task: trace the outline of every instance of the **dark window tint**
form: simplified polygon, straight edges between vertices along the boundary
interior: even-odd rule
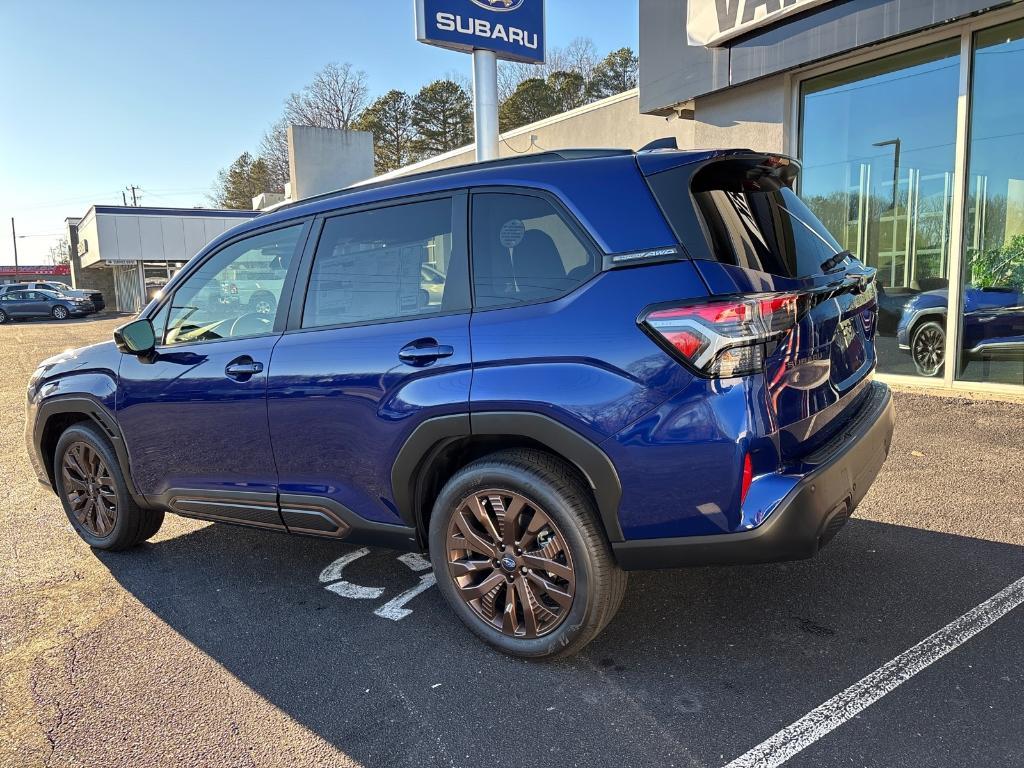
[[[695,210],[703,221],[709,237],[710,252],[717,260],[749,269],[790,277],[821,274],[823,263],[843,250],[826,228],[787,184],[772,176],[763,173],[758,161],[746,162],[737,161],[714,164],[695,175],[692,184],[688,184],[688,173],[682,169],[660,173],[650,177],[651,188],[678,237],[692,246],[694,233],[687,231],[700,226],[693,214]]]
[[[566,294],[590,278],[598,270],[598,259],[593,249],[580,239],[555,207],[544,198],[526,195],[497,193],[484,193],[473,196],[473,259],[476,306],[490,307],[546,300]]]
[[[446,198],[377,209],[333,217],[325,223],[314,260],[303,316],[303,327],[319,327],[400,319],[468,309],[468,270],[464,255],[454,252],[452,199]]]

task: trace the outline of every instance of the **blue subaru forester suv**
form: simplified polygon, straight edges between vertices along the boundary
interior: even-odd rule
[[[657,150],[571,150],[472,165],[344,190],[267,213],[226,233],[198,254],[115,340],[50,358],[30,378],[27,437],[38,477],[57,493],[74,528],[93,548],[122,550],[155,535],[166,512],[276,531],[429,552],[441,591],[455,613],[474,633],[507,653],[532,658],[578,651],[612,619],[624,595],[627,570],[803,558],[813,555],[847,521],[886,459],[895,423],[890,393],[873,379],[877,306],[873,273],[840,247],[793,191],[799,165],[789,158],[740,150],[692,152]],[[261,313],[226,299],[225,287],[256,274],[274,291],[275,313]]]

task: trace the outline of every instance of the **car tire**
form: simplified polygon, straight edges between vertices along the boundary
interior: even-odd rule
[[[52,308],[51,315],[56,320],[65,320],[69,318],[70,314],[69,310],[65,307],[61,305],[58,305]]]
[[[430,555],[439,588],[452,610],[475,635],[506,654],[524,658],[551,658],[571,655],[585,646],[606,626],[620,607],[628,575],[617,566],[598,517],[592,495],[574,470],[559,458],[533,448],[500,451],[470,463],[448,479],[435,502],[429,524]],[[476,549],[450,547],[454,541],[471,543]],[[517,509],[514,527],[507,515]],[[481,523],[480,511],[492,522]],[[477,511],[469,505],[479,502]]]
[[[4,324],[10,319],[8,315],[4,310],[0,310],[0,325]]]
[[[274,296],[268,293],[259,293],[250,298],[248,305],[250,311],[265,316],[270,316],[276,314],[277,302]]]
[[[164,518],[164,512],[144,509],[136,504],[129,491],[115,453],[98,428],[89,423],[78,423],[69,428],[59,437],[54,456],[54,473],[55,489],[71,525],[83,540],[95,549],[117,551],[135,546],[156,534]]]
[[[927,377],[941,376],[944,367],[945,345],[946,337],[944,328],[941,322],[937,320],[928,320],[915,327],[911,335],[911,355],[918,374]]]

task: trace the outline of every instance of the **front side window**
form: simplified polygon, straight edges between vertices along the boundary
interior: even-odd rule
[[[232,244],[219,251],[178,287],[170,303],[163,343],[170,345],[248,337],[272,332],[287,273],[295,254],[303,225],[289,227],[260,234]]]
[[[407,319],[468,309],[468,270],[464,257],[455,253],[453,233],[453,203],[450,197],[340,215],[330,219],[324,224],[311,272],[302,323],[303,328],[334,326]]]
[[[476,306],[483,308],[504,306],[548,300],[567,294],[598,272],[599,265],[596,251],[579,238],[556,208],[544,198],[530,195],[505,193],[481,193],[473,196],[473,262]]]

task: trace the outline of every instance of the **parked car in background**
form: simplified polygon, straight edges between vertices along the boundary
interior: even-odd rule
[[[165,512],[295,534],[429,552],[439,588],[455,614],[479,637],[509,654],[532,658],[572,654],[611,621],[624,597],[628,570],[809,558],[835,536],[859,504],[888,456],[894,425],[893,401],[886,385],[875,381],[876,273],[842,250],[793,190],[799,166],[792,158],[743,151],[661,151],[565,150],[405,177],[281,207],[228,231],[198,254],[114,340],[50,358],[29,379],[26,433],[34,471],[59,496],[70,523],[89,546],[114,550],[135,546],[159,531]],[[244,273],[274,295],[269,314],[240,283]]]
[[[963,297],[963,354],[965,359],[973,360],[1006,358],[1018,360],[1024,349],[1024,290],[1012,287],[990,287],[982,288],[966,285]],[[940,376],[944,367],[948,308],[948,289],[939,289],[920,293],[908,299],[904,305],[897,330],[897,339],[900,351],[910,354],[919,375]]]
[[[10,320],[18,320],[39,317],[51,317],[57,320],[64,320],[70,317],[79,317],[95,312],[93,303],[88,299],[68,296],[45,290],[12,290],[0,294],[0,325]]]
[[[16,290],[38,290],[49,291],[73,298],[82,298],[87,299],[92,303],[94,312],[102,311],[105,307],[105,302],[102,292],[92,289],[73,289],[63,283],[56,281],[27,281],[16,283],[9,283],[0,285],[0,297],[7,291]]]

